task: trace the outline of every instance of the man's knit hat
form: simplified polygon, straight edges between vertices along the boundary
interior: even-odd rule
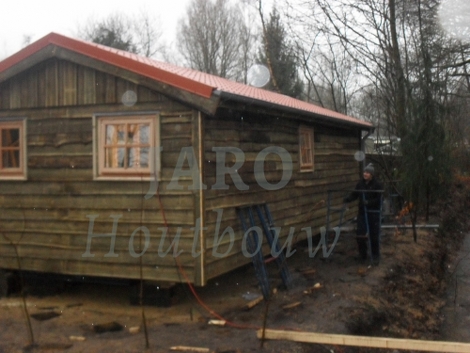
[[[372,175],[376,174],[375,173],[375,170],[373,165],[374,164],[370,163],[364,168],[364,172],[367,172],[371,174]]]

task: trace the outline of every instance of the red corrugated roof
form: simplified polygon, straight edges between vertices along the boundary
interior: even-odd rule
[[[71,38],[54,33],[50,33],[15,54],[0,62],[0,77],[3,72],[19,63],[49,45],[55,45],[104,62],[133,72],[138,74],[179,88],[209,99],[215,90],[254,100],[254,105],[256,101],[272,104],[280,109],[289,108],[322,116],[349,123],[360,125],[366,128],[372,127],[372,124],[296,99],[277,93],[254,87],[198,71],[170,64],[157,61],[131,53],[97,44]]]

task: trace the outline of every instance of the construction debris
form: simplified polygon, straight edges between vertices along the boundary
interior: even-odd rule
[[[403,225],[389,224],[390,225],[383,224],[385,225],[381,225],[381,229],[396,229],[394,228],[403,229],[412,229],[413,227],[412,225],[402,224]],[[436,224],[418,224],[420,225],[415,225],[414,228],[419,229],[438,229],[440,225]]]
[[[170,348],[170,350],[175,351],[184,351],[191,352],[208,353],[212,351],[208,348],[197,347],[183,346],[174,346]]]
[[[211,325],[221,326],[225,326],[226,322],[225,320],[209,320],[208,324]]]
[[[404,339],[346,335],[318,333],[310,332],[288,331],[266,329],[268,330],[257,330],[257,337],[261,339],[288,340],[297,342],[336,345],[394,349],[423,351],[438,352],[449,352],[462,353],[470,351],[470,344],[464,343],[437,341],[432,341]]]
[[[243,308],[241,309],[246,311],[251,309],[263,301],[263,296],[260,296],[255,299],[249,302],[242,307]]]
[[[304,294],[310,294],[316,290],[323,288],[323,287],[320,283],[316,283],[315,285],[310,287],[305,290],[304,289]]]
[[[300,302],[296,302],[283,306],[282,308],[286,310],[292,309],[301,305],[303,303],[299,301]]]
[[[140,326],[133,326],[135,327],[130,327],[129,329],[129,333],[134,334],[138,333],[139,331],[140,333]]]

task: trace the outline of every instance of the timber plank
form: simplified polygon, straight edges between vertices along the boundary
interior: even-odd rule
[[[45,169],[50,168],[59,169],[63,168],[80,169],[91,169],[93,166],[92,159],[92,155],[88,154],[83,154],[81,155],[77,155],[43,156],[29,156],[28,161],[28,168],[41,168]]]
[[[45,68],[45,80],[46,98],[46,102],[45,107],[58,106],[58,91],[57,93],[58,87],[58,60],[51,60]]]
[[[39,92],[38,88],[39,84],[39,74],[37,70],[33,70],[28,77],[27,82],[27,107],[37,107],[39,104]]]
[[[108,73],[117,76],[120,80],[124,80],[135,84],[139,84],[168,96],[172,97],[178,101],[188,102],[188,105],[196,106],[203,111],[212,114],[214,113],[218,105],[219,98],[213,97],[208,99],[154,80],[134,73],[130,70],[122,69],[87,56],[81,55],[63,48],[55,47],[55,56],[62,60],[69,60],[81,66],[87,67],[91,69]],[[123,92],[119,95],[119,87],[116,94],[119,102]]]
[[[192,115],[192,111],[188,110],[184,111],[166,112],[161,113],[162,118],[161,122],[163,126],[166,124],[170,125],[179,124],[183,125],[188,127],[188,129],[191,129],[191,125],[190,125],[193,119]]]
[[[116,103],[117,99],[116,98],[116,77],[112,75],[107,74],[103,74],[105,75],[105,79],[103,83],[104,86],[105,84],[105,100],[104,100],[106,104],[112,103]]]
[[[39,135],[55,133],[78,133],[76,132],[92,134],[92,121],[91,116],[87,118],[80,118],[71,120],[67,118],[49,118],[37,119],[28,123],[29,127],[28,136],[32,136]]]
[[[93,181],[93,169],[76,169],[72,168],[52,169],[43,169],[29,168],[28,171],[28,181],[39,182],[57,182],[61,183],[65,181],[71,182],[78,181]]]
[[[160,129],[161,135],[161,139],[163,140],[166,138],[185,138],[189,141],[188,146],[191,146],[192,129],[190,123],[177,123],[167,124],[162,121]]]
[[[93,155],[92,144],[63,144],[57,147],[52,145],[46,146],[40,146],[28,145],[28,157],[33,156],[63,156],[70,155],[70,156],[87,154],[91,157]]]
[[[105,264],[114,264],[114,266],[139,264],[141,260],[143,265],[160,266],[170,267],[175,265],[175,258],[172,250],[166,243],[159,255],[158,251],[158,242],[151,242],[149,248],[144,253],[137,245],[132,250],[133,257],[127,247],[121,249],[115,248],[111,254],[118,256],[109,256],[110,248],[110,244],[105,248],[97,248],[92,243],[88,257],[86,251],[86,246],[81,247],[59,246],[43,246],[40,244],[24,244],[20,243],[17,247],[21,259],[41,259],[55,261],[59,263],[61,261],[81,261],[91,265],[96,263]],[[179,243],[176,251],[181,252],[177,257],[177,261],[182,265],[188,267],[193,267],[196,257],[191,254],[191,246],[185,248]],[[16,257],[16,253],[14,247],[3,244],[2,257]],[[148,250],[153,246],[152,252]],[[138,256],[143,253],[143,256]]]
[[[59,261],[44,259],[39,259],[23,258],[21,264],[23,270],[30,270],[71,275],[84,276],[94,276],[112,278],[140,279],[140,268],[139,264],[128,265],[128,264],[116,265],[112,263],[94,263],[82,261],[66,260]],[[187,279],[193,282],[193,267],[180,267],[173,266],[169,267],[159,266],[144,266],[142,269],[142,276],[144,280],[153,280],[178,283],[183,282]],[[17,258],[8,258],[0,259],[1,268],[13,269],[17,269]],[[179,272],[184,270],[185,277]]]
[[[91,225],[87,224],[83,227],[74,229],[70,231],[53,229],[49,229],[41,230],[30,227],[35,222],[31,222],[21,228],[10,229],[8,226],[2,227],[2,233],[0,237],[0,241],[6,244],[10,242],[22,244],[40,244],[52,246],[79,246],[85,248],[89,230]],[[185,226],[180,224],[171,225],[157,224],[149,224],[143,223],[137,224],[118,223],[117,229],[114,235],[116,246],[126,247],[133,233],[138,232],[133,236],[138,238],[141,233],[142,227],[147,228],[151,241],[155,240],[159,244],[160,241],[168,245],[175,239],[189,246],[194,240],[194,226],[189,224]],[[91,234],[111,234],[113,226],[112,219],[107,225],[102,225],[100,232],[98,228],[100,225],[94,223]],[[99,248],[108,248],[112,237],[93,237],[91,242]]]
[[[96,104],[103,104],[107,103],[107,98],[108,94],[107,91],[109,87],[107,85],[107,74],[97,71],[95,72],[96,92]],[[110,103],[115,103],[114,99],[109,102]]]
[[[52,133],[40,135],[32,135],[28,137],[28,146],[35,147],[43,146],[47,146],[60,147],[67,144],[84,145],[91,145],[93,137],[91,133],[84,132],[74,133],[70,132],[68,133]]]
[[[49,107],[45,108],[41,107],[31,108],[27,109],[23,108],[15,110],[15,115],[20,116],[27,116],[29,121],[40,120],[46,118],[66,118],[70,119],[81,118],[91,118],[94,114],[114,112],[115,113],[122,112],[126,113],[148,111],[159,111],[163,115],[174,116],[174,103],[170,101],[166,101],[164,102],[138,103],[130,107],[123,105],[114,105],[111,107],[108,105],[91,105],[62,107]],[[11,116],[11,111],[0,111],[0,117],[7,117]],[[184,106],[180,106],[178,111],[187,112],[187,110],[183,110]]]
[[[24,222],[34,222],[37,231],[42,230],[46,231],[52,227],[55,228],[50,231],[61,231],[79,229],[87,229],[90,217],[97,215],[102,218],[95,222],[95,229],[109,228],[101,224],[101,219],[105,219],[104,224],[110,222],[110,215],[124,215],[122,222],[127,224],[135,228],[141,223],[141,219],[149,225],[158,224],[156,225],[164,224],[165,219],[170,225],[179,224],[182,226],[193,226],[195,222],[192,215],[192,210],[166,210],[164,217],[158,209],[151,209],[145,214],[153,213],[152,217],[143,218],[140,209],[136,209],[131,213],[130,208],[114,209],[109,208],[100,210],[94,209],[84,217],[80,219],[68,219],[64,217],[53,219],[44,219],[27,218],[22,216],[21,211],[15,211],[11,217],[15,216],[19,218],[9,218],[10,210],[5,207],[1,210],[7,215],[2,217],[6,217],[7,223],[2,227],[10,229],[14,226],[18,229],[23,229]],[[56,214],[61,214],[68,215],[71,211],[54,210],[54,208],[48,208],[38,214],[42,214],[50,211]],[[36,209],[40,207],[45,207],[41,204],[29,208]]]
[[[93,171],[92,169],[80,169],[68,168],[56,169],[30,168],[28,171],[28,181],[39,182],[70,182],[92,182],[97,184],[114,183],[119,183],[123,180],[105,180],[107,179],[94,180]],[[192,178],[187,176],[178,176],[178,180],[182,187],[181,190],[177,190],[167,189],[168,183],[171,181],[175,171],[175,164],[168,166],[162,165],[161,176],[159,183],[160,187],[159,189],[161,193],[177,193],[187,191],[188,187],[193,185]],[[144,180],[134,179],[128,181],[130,184],[143,182],[144,184],[149,185],[150,180]],[[148,190],[148,187],[144,188],[145,192]]]
[[[431,341],[393,338],[375,337],[368,337],[348,335],[331,334],[310,332],[290,331],[275,330],[267,329],[267,330],[257,330],[257,337],[263,339],[286,340],[308,343],[312,343],[334,345],[340,345],[364,347],[420,351],[441,352],[470,352],[470,344],[457,342]]]
[[[10,83],[9,81],[5,82],[1,82],[0,85],[0,110],[5,110],[10,109],[10,96],[9,98],[10,93],[9,89]]]
[[[63,61],[59,61],[59,82],[58,80],[59,87],[58,89],[59,97],[58,99],[59,105],[65,105],[65,106],[77,104],[77,65],[69,62]]]
[[[131,182],[123,180],[119,181],[88,181],[70,182],[63,180],[59,182],[49,183],[41,181],[29,181],[26,183],[20,183],[13,181],[3,181],[0,184],[0,193],[4,195],[46,195],[50,194],[68,196],[77,196],[84,195],[95,196],[118,195],[125,196],[132,195],[144,198],[147,194],[150,188],[150,181],[135,181]],[[186,189],[180,190],[167,190],[163,185],[159,191],[160,198],[164,206],[173,207],[174,204],[190,204],[193,197],[194,191]],[[148,203],[153,203],[157,206],[155,195],[149,195],[152,197],[144,202]],[[169,179],[163,182],[169,181]]]
[[[85,105],[90,104],[96,104],[96,71],[86,67],[80,67],[81,71],[82,85],[83,89],[80,93],[82,98],[78,101]]]
[[[10,109],[16,109],[21,107],[21,83],[18,79],[18,81],[11,81],[10,86],[11,93],[10,96]]]

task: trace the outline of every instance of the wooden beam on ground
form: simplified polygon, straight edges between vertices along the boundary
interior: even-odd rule
[[[438,352],[442,352],[465,353],[470,352],[470,343],[465,343],[438,341],[432,341],[404,339],[373,337],[346,335],[306,332],[289,331],[266,329],[263,336],[263,330],[257,330],[257,338],[276,340],[286,340],[305,343],[312,343],[332,345],[339,345],[363,347],[380,348],[408,350]]]
[[[396,229],[394,228],[403,229],[411,229],[414,227],[411,225],[398,225],[390,224],[388,225],[381,225],[381,228],[384,229]],[[436,224],[424,224],[422,225],[415,225],[415,228],[420,229],[438,229],[440,225]]]
[[[260,296],[255,299],[249,302],[242,307],[242,310],[249,310],[251,309],[260,303],[264,300],[264,297],[262,296]]]
[[[200,353],[210,353],[210,349],[209,348],[199,347],[181,346],[174,346],[169,348],[171,349],[169,350],[176,351],[197,352]]]

